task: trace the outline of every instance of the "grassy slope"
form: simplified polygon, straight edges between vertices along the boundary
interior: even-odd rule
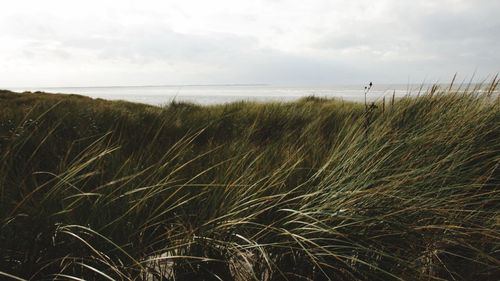
[[[246,102],[207,107],[178,103],[162,108],[124,102],[114,102],[67,95],[0,93],[0,273],[35,279],[75,276],[91,279],[151,279],[151,274],[175,276],[176,280],[254,279],[285,280],[362,280],[421,279],[494,280],[500,275],[498,254],[500,242],[499,217],[500,195],[498,169],[500,157],[500,119],[499,100],[469,89],[465,94],[439,91],[416,98],[403,98],[382,112],[381,107],[373,112],[368,130],[363,105],[310,98],[294,103],[259,104]],[[157,267],[152,259],[170,266]]]

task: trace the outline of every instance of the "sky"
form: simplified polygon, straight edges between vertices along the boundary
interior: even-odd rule
[[[0,2],[0,87],[41,87],[212,84],[244,84],[261,83],[277,85],[315,85],[360,84],[370,81],[381,83],[422,83],[449,82],[455,73],[464,78],[489,79],[500,71],[500,1],[496,0],[294,0],[152,0],[130,1],[91,0],[81,1],[55,0],[17,0]]]

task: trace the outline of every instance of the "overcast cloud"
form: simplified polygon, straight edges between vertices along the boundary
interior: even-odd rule
[[[18,0],[0,2],[0,87],[196,84],[237,83],[305,84],[336,84],[362,83],[369,80],[392,83],[449,81],[456,71],[464,77],[475,74],[482,79],[500,72],[500,0],[421,0],[417,1],[397,0],[266,0],[247,1],[231,0],[167,0],[117,1],[101,0],[73,1],[61,0],[29,1]]]

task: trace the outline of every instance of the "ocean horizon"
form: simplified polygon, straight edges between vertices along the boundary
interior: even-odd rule
[[[69,87],[18,87],[5,89],[18,92],[32,92],[39,91],[51,93],[74,94],[109,100],[121,100],[159,106],[163,106],[175,101],[180,102],[189,102],[204,105],[219,104],[242,101],[265,102],[291,102],[307,96],[313,96],[325,98],[335,98],[348,101],[364,101],[365,85],[341,85],[319,86],[285,86],[262,84],[218,84],[216,85],[189,85],[111,86]],[[402,97],[406,95],[417,95],[426,92],[433,84],[375,84],[367,94],[367,101],[377,101],[387,97]],[[450,87],[442,83],[441,87]]]

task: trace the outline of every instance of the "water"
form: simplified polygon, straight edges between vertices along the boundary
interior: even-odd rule
[[[343,99],[349,101],[364,101],[364,85],[316,86],[292,86],[256,85],[225,85],[193,86],[143,86],[121,87],[75,87],[65,88],[61,87],[45,88],[11,88],[10,90],[19,92],[28,91],[41,91],[53,93],[78,94],[96,98],[111,100],[122,100],[162,106],[174,101],[183,101],[206,105],[217,104],[239,101],[255,101],[259,102],[276,101],[286,102],[294,101],[306,96],[312,96]],[[417,94],[420,90],[425,91],[428,86],[416,85],[409,85],[388,84],[384,85],[374,85],[366,97],[370,101],[380,100],[383,96],[392,97],[394,92],[397,98],[409,94]]]

